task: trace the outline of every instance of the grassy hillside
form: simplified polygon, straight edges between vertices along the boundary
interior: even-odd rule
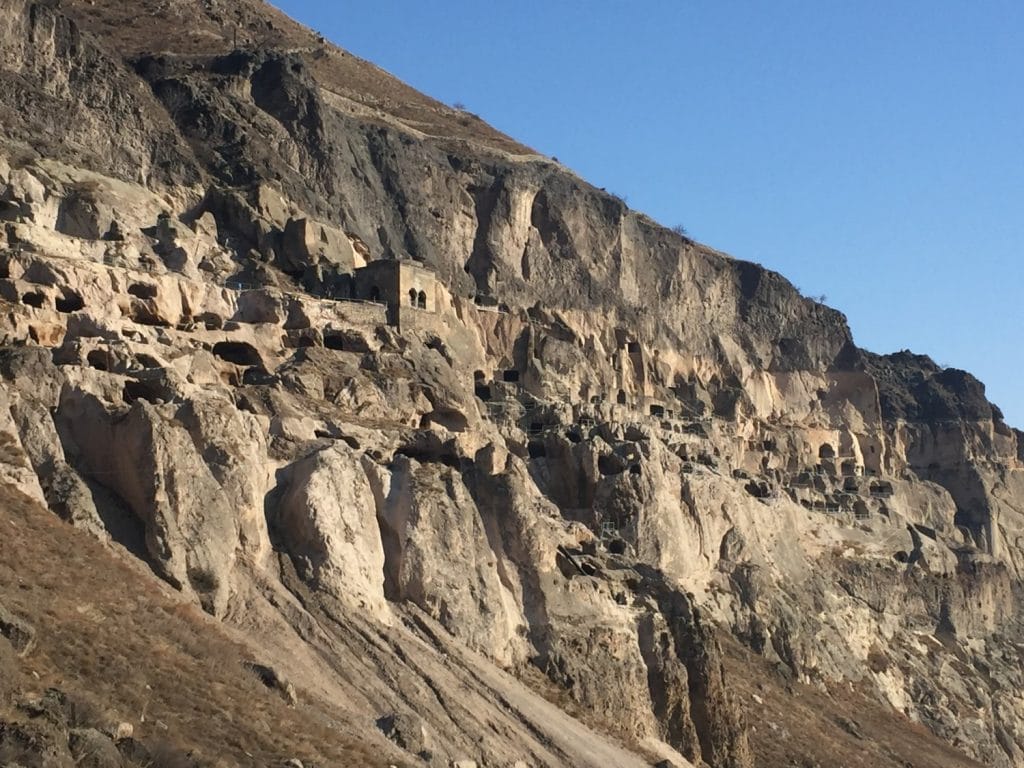
[[[331,728],[330,715],[302,702],[291,707],[279,691],[266,687],[245,663],[258,661],[197,608],[183,603],[141,568],[12,491],[3,488],[0,501],[0,606],[35,628],[35,644],[20,658],[9,643],[0,638],[0,765],[16,760],[30,767],[44,750],[60,755],[68,728],[92,727],[112,730],[120,723],[131,723],[135,738],[121,749],[141,755],[136,764],[223,765],[277,765],[292,757],[314,765],[378,765],[358,744],[349,743]],[[37,711],[49,688],[62,693],[61,714],[40,715]]]

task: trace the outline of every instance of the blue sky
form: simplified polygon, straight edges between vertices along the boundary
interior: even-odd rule
[[[666,225],[682,224],[700,242],[782,272],[808,295],[826,295],[828,303],[847,314],[857,343],[879,353],[908,348],[978,375],[1014,427],[1024,425],[1024,145],[1024,3],[1019,0],[926,1],[739,0],[521,0],[517,2],[378,0],[368,3],[277,0],[276,5],[337,43],[443,102],[457,102],[520,141],[557,158],[593,183],[616,193]]]

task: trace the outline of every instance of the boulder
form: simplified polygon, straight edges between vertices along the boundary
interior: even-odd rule
[[[11,414],[11,399],[6,391],[0,388],[0,486],[12,488],[22,495],[45,503],[45,495],[26,452],[22,445],[18,428]]]
[[[289,705],[294,706],[298,703],[297,692],[293,684],[289,681],[274,667],[252,661],[247,661],[242,664],[259,679],[262,684],[268,688],[277,692]]]
[[[265,427],[257,417],[236,408],[233,402],[222,396],[196,393],[180,407],[175,416],[187,431],[201,458],[228,498],[233,500],[232,506],[242,552],[260,562],[270,551],[264,502],[265,495],[273,485],[273,470],[265,458],[267,454],[267,440]]]
[[[0,604],[0,636],[6,639],[19,655],[27,655],[34,646],[36,634],[35,628],[26,621],[17,616]]]
[[[235,508],[200,453],[188,430],[175,417],[175,405],[155,406],[140,398],[124,413],[110,411],[96,396],[77,390],[67,390],[56,418],[74,446],[76,464],[88,475],[122,499],[143,527],[146,553],[156,571],[178,589],[195,596],[205,610],[214,615],[222,615],[226,607],[229,587],[228,578],[238,545]]]
[[[286,224],[278,254],[278,261],[283,271],[291,273],[302,273],[306,267],[322,264],[328,264],[338,267],[341,272],[352,272],[356,266],[356,255],[351,241],[339,230],[307,218],[292,218]]]
[[[128,722],[119,722],[104,731],[108,736],[116,742],[121,742],[133,739],[134,733],[134,726]]]
[[[385,578],[389,599],[410,601],[440,621],[449,631],[474,648],[510,665],[521,651],[514,627],[524,622],[510,585],[502,582],[504,572],[492,547],[481,511],[459,472],[445,463],[423,463],[401,455],[395,458],[390,475],[377,475],[378,514],[386,556]]]
[[[314,585],[348,604],[363,608],[379,619],[386,620],[390,613],[384,595],[384,553],[375,514],[374,495],[357,452],[344,443],[339,442],[296,463],[287,469],[282,493],[274,518],[276,533],[285,549],[296,563],[299,572]]]
[[[377,726],[385,736],[402,749],[427,761],[431,761],[435,749],[433,737],[424,719],[418,715],[406,713],[393,713],[377,719]]]
[[[123,764],[121,755],[111,738],[98,730],[90,727],[80,729],[72,729],[69,733],[68,742],[71,753],[75,760],[75,765],[84,768],[120,768]]]
[[[76,186],[69,190],[60,203],[55,227],[58,232],[74,237],[91,240],[98,240],[108,235],[116,221],[116,215],[112,208],[102,197],[93,186],[84,184]]]

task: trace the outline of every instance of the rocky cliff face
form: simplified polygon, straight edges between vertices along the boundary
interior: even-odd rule
[[[117,2],[4,2],[1,27],[0,265],[3,482],[150,567],[153,574],[232,629],[293,680],[301,698],[325,702],[394,763],[514,765],[770,765],[763,739],[788,739],[731,680],[718,638],[730,635],[779,670],[771,685],[857,690],[946,741],[945,765],[971,765],[955,748],[989,766],[1024,766],[1024,703],[1017,642],[1024,544],[1022,443],[971,376],[906,352],[882,357],[855,348],[842,314],[801,296],[783,277],[686,240],[465,114],[430,101],[257,3],[144,3],[129,15]],[[789,757],[811,761],[813,749],[793,741]]]

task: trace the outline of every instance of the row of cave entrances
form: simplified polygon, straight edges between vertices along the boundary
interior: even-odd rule
[[[214,356],[229,363],[242,367],[251,368],[255,367],[263,369],[264,363],[259,353],[254,346],[245,342],[231,341],[222,341],[214,344],[211,351]],[[116,350],[108,346],[94,349],[89,351],[86,356],[86,361],[90,367],[100,371],[109,372],[113,370],[117,354]],[[133,357],[144,369],[154,369],[162,367],[161,363],[152,356],[139,352],[132,352]]]
[[[598,457],[598,469],[601,475],[605,477],[619,475],[627,471],[631,475],[638,476],[642,474],[641,464],[635,457],[631,460],[625,460],[613,454],[603,454]],[[531,460],[544,459],[548,457],[546,441],[535,438],[528,441],[527,450],[528,455]]]
[[[491,384],[487,383],[485,373],[480,370],[474,371],[474,392],[476,397],[483,401],[487,402],[491,400],[493,396],[493,392]],[[516,384],[520,383],[521,378],[518,369],[511,368],[502,370],[501,381],[505,383]]]
[[[55,299],[54,307],[58,312],[68,314],[84,309],[85,303],[81,295],[74,291],[63,289],[62,294]],[[144,300],[150,300],[155,298],[158,292],[156,286],[142,283],[134,283],[128,287],[127,292],[131,295]],[[21,295],[21,302],[26,306],[38,309],[46,308],[48,301],[47,295],[40,291],[28,291]]]
[[[493,394],[491,385],[486,382],[484,372],[479,370],[474,373],[476,397],[486,402],[492,400]],[[502,370],[501,379],[502,383],[521,383],[521,374],[516,368]],[[666,417],[666,410],[663,405],[653,404],[649,407],[650,416],[661,418]],[[619,390],[615,402],[620,405],[628,405],[628,396],[624,390]],[[591,403],[597,405],[604,401],[600,395],[591,398]]]
[[[84,301],[81,296],[73,292],[67,292],[55,299],[55,307],[59,313],[72,313],[80,310],[84,308]],[[47,296],[41,292],[31,291],[22,295],[22,303],[27,306],[39,309],[44,308],[47,302]]]

